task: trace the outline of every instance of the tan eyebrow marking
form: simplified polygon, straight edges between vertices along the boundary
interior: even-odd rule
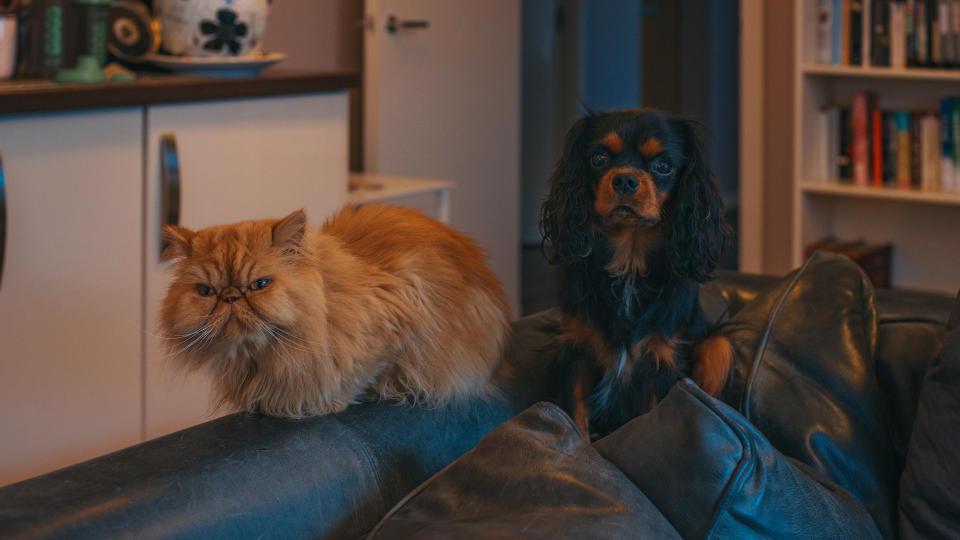
[[[652,137],[647,139],[640,148],[641,154],[646,157],[651,157],[656,155],[662,152],[663,148],[661,142],[656,138]]]
[[[620,154],[623,150],[623,142],[619,135],[615,132],[610,132],[601,140],[601,144],[608,148],[612,153],[616,154]]]

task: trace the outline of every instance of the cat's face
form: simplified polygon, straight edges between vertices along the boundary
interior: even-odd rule
[[[178,227],[169,227],[166,232],[167,247],[163,258],[177,261],[172,269],[174,277],[162,306],[161,327],[172,353],[193,364],[201,364],[211,355],[234,357],[240,355],[249,357],[267,348],[290,344],[297,322],[298,299],[311,287],[312,281],[306,283],[297,276],[302,270],[303,257],[300,252],[305,232],[305,215],[301,212],[296,212],[282,220],[253,221],[208,228],[195,232]]]

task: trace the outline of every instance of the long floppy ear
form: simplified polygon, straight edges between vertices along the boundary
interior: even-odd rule
[[[304,239],[306,228],[306,216],[304,210],[301,209],[293,212],[284,218],[280,220],[273,226],[272,233],[272,242],[273,246],[290,248],[297,248],[301,247]]]
[[[672,271],[676,274],[700,282],[711,279],[730,235],[729,227],[724,218],[724,205],[706,159],[704,128],[699,122],[675,118],[671,123],[683,136],[685,145],[685,164],[681,171],[667,209],[669,240],[667,246]]]
[[[565,146],[550,179],[550,192],[541,207],[540,218],[540,228],[542,235],[541,247],[548,260],[552,263],[574,260],[588,256],[592,250],[593,234],[589,226],[592,198],[587,174],[584,136],[591,116],[586,116],[579,119],[567,133]]]
[[[160,261],[166,261],[185,258],[189,257],[192,253],[191,242],[196,233],[183,227],[164,224],[161,235],[161,250]]]

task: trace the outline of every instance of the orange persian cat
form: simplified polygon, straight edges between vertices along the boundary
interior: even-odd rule
[[[299,210],[280,220],[250,221],[193,231],[180,227],[166,227],[163,260],[174,260],[174,278],[163,304],[160,324],[173,356],[187,367],[207,369],[214,377],[219,403],[281,417],[297,417],[334,413],[363,398],[404,399],[408,396],[434,405],[485,392],[509,337],[509,310],[498,280],[484,263],[482,251],[464,235],[416,211],[389,206],[371,205],[341,210],[318,230],[307,226],[305,213]]]

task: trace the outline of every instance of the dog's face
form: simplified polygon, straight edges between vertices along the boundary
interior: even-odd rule
[[[684,162],[682,137],[661,114],[620,112],[600,116],[588,124],[581,138],[586,150],[582,158],[588,164],[586,181],[591,185],[594,212],[598,223],[608,228],[657,226],[663,218],[663,208],[677,179],[679,166]]]
[[[553,262],[567,262],[588,257],[597,241],[605,240],[613,251],[611,268],[618,273],[642,273],[645,265],[642,259],[661,247],[670,259],[670,267],[676,274],[700,281],[708,279],[717,263],[727,233],[723,219],[723,205],[706,162],[699,125],[655,110],[644,110],[592,114],[580,119],[569,131],[564,151],[552,176],[550,193],[542,208],[541,223],[548,255]]]

